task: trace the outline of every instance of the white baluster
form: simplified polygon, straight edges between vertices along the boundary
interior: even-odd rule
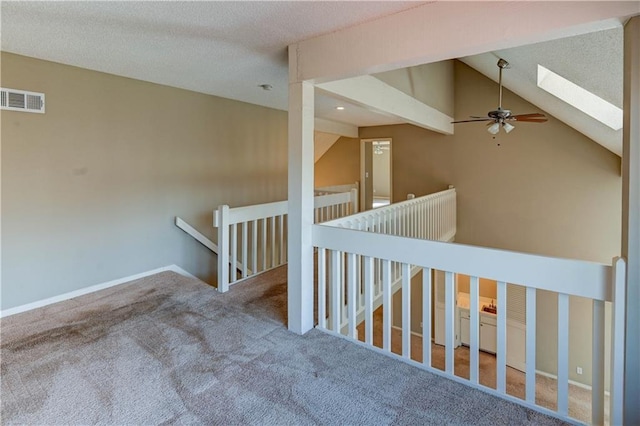
[[[507,286],[506,282],[498,281],[497,284],[498,307],[497,318],[497,337],[496,353],[497,375],[497,391],[501,393],[506,393],[506,340],[507,336],[506,331],[507,309]]]
[[[326,306],[327,295],[326,290],[326,249],[322,248],[318,248],[318,317],[318,321],[320,329],[327,329]]]
[[[604,301],[597,300],[593,300],[592,313],[593,311],[592,320],[593,337],[592,344],[592,419],[591,423],[597,425],[604,425],[604,396],[605,364],[604,360],[605,336],[604,332],[605,324],[605,306]]]
[[[470,279],[470,294],[469,309],[470,319],[469,323],[470,351],[470,381],[475,384],[477,384],[479,379],[479,300],[479,278],[473,275]]]
[[[411,278],[410,265],[403,262],[401,267],[402,279],[402,356],[409,359],[411,356],[411,317],[410,313],[411,301]]]
[[[247,251],[248,241],[247,234],[248,234],[247,230],[247,226],[248,226],[247,222],[242,222],[241,231],[242,234],[241,239],[241,248],[242,270],[242,277],[245,278],[248,276],[247,269],[248,271],[248,262]]]
[[[364,269],[364,294],[365,316],[365,342],[368,344],[373,345],[373,302],[374,284],[373,277],[374,273],[373,266],[373,259],[370,257],[363,257]]]
[[[276,265],[276,220],[275,216],[270,218],[271,226],[271,267],[275,267]]]
[[[526,401],[535,405],[536,393],[536,294],[537,290],[531,287],[527,287],[526,292],[526,377]]]
[[[431,367],[431,324],[432,302],[431,298],[432,290],[432,270],[429,268],[423,268],[422,273],[423,273],[422,290],[423,297],[422,306],[422,334],[423,364]]]
[[[232,283],[237,280],[237,225],[232,223],[231,228],[230,234],[231,240],[231,267],[232,265],[231,272],[229,282]]]
[[[330,326],[332,330],[337,333],[340,333],[341,321],[341,313],[342,311],[340,299],[341,292],[340,288],[341,286],[340,263],[340,252],[331,249],[330,254],[330,287],[331,285],[330,294]]]
[[[558,413],[564,416],[568,416],[568,369],[569,347],[569,295],[560,293],[558,295],[558,339],[557,384],[558,388],[557,395],[557,401]]]
[[[279,261],[278,265],[282,265],[286,262],[284,252],[285,243],[284,220],[284,215],[280,215],[279,217],[278,215],[279,233],[279,237],[280,241],[279,248],[280,248],[279,253]]]
[[[445,370],[447,374],[454,375],[454,352],[455,330],[454,324],[455,318],[455,296],[454,292],[455,288],[454,273],[446,271],[445,274]]]
[[[384,259],[382,261],[382,276],[383,298],[383,349],[390,352],[391,350],[391,323],[392,319],[391,280],[391,261]]]
[[[263,218],[260,222],[261,223],[262,235],[262,270],[266,270],[267,268],[267,244],[268,246],[267,239],[267,218]]]
[[[356,258],[354,253],[348,253],[347,256],[347,287],[348,292],[347,296],[348,310],[348,336],[354,339],[356,338],[356,332],[357,320],[356,316],[357,310],[356,287]]]

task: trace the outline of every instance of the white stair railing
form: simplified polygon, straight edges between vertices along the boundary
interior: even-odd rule
[[[229,286],[287,263],[287,223],[288,201],[270,203],[243,207],[231,208],[226,205],[219,206],[214,213],[213,224],[218,230],[218,291],[228,292]],[[352,188],[349,192],[314,196],[315,223],[350,215],[358,210],[358,191]],[[239,265],[238,269],[230,268],[229,265]]]
[[[331,221],[326,222],[326,225],[392,235],[441,241],[452,241],[456,233],[456,191],[454,187],[447,190],[389,205]]]
[[[352,215],[324,222],[325,225],[371,232],[415,238],[432,239],[443,241],[452,241],[456,233],[456,189],[451,187],[450,189]],[[383,290],[382,263],[379,259],[373,261],[370,272],[373,284],[371,293],[373,310],[379,309],[383,302]],[[401,263],[391,262],[390,267],[390,295],[394,294],[401,289],[403,274]],[[364,320],[366,307],[364,286],[359,286],[354,296],[356,300],[356,313],[359,323]],[[349,308],[344,288],[342,296],[343,305],[339,316],[342,329],[347,328],[347,312]],[[361,272],[368,269],[360,255],[354,258],[355,265],[356,280],[360,280]],[[338,260],[340,269],[344,272],[347,262],[346,256],[342,256]],[[410,277],[414,276],[420,271],[420,267],[412,267],[409,271]]]
[[[424,235],[446,239],[450,231],[429,220],[424,221],[420,208],[408,207],[394,214],[374,211],[313,226],[313,243],[318,252],[318,328],[339,336],[354,340],[359,339],[369,346],[374,347],[374,313],[379,295],[382,308],[382,337],[379,349],[387,354],[419,367],[554,416],[574,421],[569,415],[569,296],[591,299],[593,304],[593,348],[579,348],[592,351],[592,422],[599,425],[605,422],[605,395],[604,302],[612,302],[612,335],[610,389],[610,424],[620,424],[621,418],[620,394],[623,382],[623,347],[615,343],[624,339],[624,288],[625,260],[620,258],[614,259],[612,266],[569,259],[563,259],[429,240]],[[469,378],[455,376],[454,350],[456,346],[457,310],[455,287],[456,274],[470,275],[470,295],[469,306],[476,307],[480,305],[479,284],[480,277],[497,281],[497,313],[495,317],[496,387],[490,389],[479,382],[479,353],[482,334],[478,309],[469,309]],[[554,411],[536,404],[536,295],[539,290],[557,293],[557,405]],[[507,317],[508,307],[507,290],[508,285],[524,286],[526,291],[526,327],[523,345],[526,352],[524,401],[509,394],[506,389],[507,353]],[[431,360],[432,316],[435,305],[431,297],[434,276],[443,277],[444,295],[444,332],[445,362],[444,371],[433,366]],[[399,354],[392,353],[392,301],[394,282],[402,289],[400,332],[401,349]],[[412,333],[411,312],[417,305],[422,326],[422,358],[418,360],[412,352]],[[422,286],[422,297],[416,304],[412,299],[411,285]],[[448,207],[441,204],[432,213],[441,220]],[[422,272],[422,283],[411,283],[416,268]],[[364,333],[359,336],[356,330],[364,319]]]

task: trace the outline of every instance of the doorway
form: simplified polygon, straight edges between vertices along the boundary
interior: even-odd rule
[[[392,195],[392,142],[391,138],[378,138],[361,140],[361,156],[360,160],[361,170],[361,198],[360,203],[363,210],[368,210],[390,204],[393,200]]]

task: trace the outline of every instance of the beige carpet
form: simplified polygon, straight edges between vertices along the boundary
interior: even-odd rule
[[[305,425],[309,424],[364,425],[406,424],[563,424],[560,421],[421,370],[316,330],[301,336],[288,332],[284,326],[286,299],[286,268],[281,268],[237,286],[223,296],[204,283],[168,272],[1,320],[1,424],[21,424],[136,424]]]

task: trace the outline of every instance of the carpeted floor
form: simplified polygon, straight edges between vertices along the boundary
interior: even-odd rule
[[[284,309],[286,305],[286,268],[281,268],[236,286],[229,293],[220,294],[204,283],[167,272],[96,293],[1,320],[1,424],[255,424],[259,425],[310,424],[370,425],[397,424],[561,424],[560,421],[408,365],[315,330],[302,337],[286,331]]]
[[[569,383],[569,416],[580,421],[587,423],[591,423],[591,390]],[[554,411],[557,409],[557,380],[537,373],[536,378],[536,404]],[[496,390],[496,359],[495,355],[479,351],[479,384]],[[526,374],[511,367],[507,367],[506,376],[506,393],[520,399],[525,399]],[[470,351],[468,347],[460,346],[454,350],[454,372],[456,376],[469,379],[470,373]],[[431,366],[444,372],[445,366],[445,347],[431,343]],[[375,311],[373,321],[373,345],[382,348],[382,307]],[[412,334],[410,337],[411,359],[421,363],[423,358],[422,340],[421,336]],[[398,355],[402,355],[402,330],[394,327],[391,334],[391,351]],[[358,326],[358,338],[364,342],[364,322]],[[608,413],[609,399],[605,396],[605,424],[608,424]]]

